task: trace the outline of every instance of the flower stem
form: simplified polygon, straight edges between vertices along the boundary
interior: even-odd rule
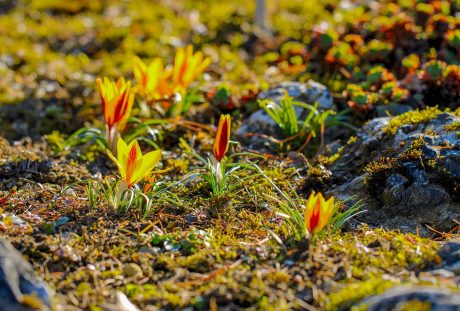
[[[114,200],[114,207],[117,211],[118,210],[119,204],[121,201],[123,193],[128,189],[128,185],[123,179],[118,186],[118,187]]]

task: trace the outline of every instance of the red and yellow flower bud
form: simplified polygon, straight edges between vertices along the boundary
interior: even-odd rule
[[[102,80],[98,77],[97,82],[99,92],[102,102],[103,114],[109,131],[115,127],[121,132],[126,126],[126,122],[130,115],[134,100],[134,94],[131,89],[131,81],[125,82],[124,78],[120,78],[116,83],[106,78]]]
[[[304,219],[307,230],[311,234],[322,231],[326,226],[329,222],[334,212],[334,197],[332,197],[326,201],[321,193],[312,192],[309,197],[307,203],[305,211],[305,215]]]
[[[213,148],[213,154],[216,160],[220,162],[227,152],[229,147],[230,138],[231,124],[231,119],[230,115],[221,115],[219,122],[216,136],[214,141]]]

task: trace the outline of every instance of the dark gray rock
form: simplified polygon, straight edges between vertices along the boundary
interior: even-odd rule
[[[438,255],[441,257],[442,261],[440,265],[442,269],[452,272],[456,274],[460,274],[460,241],[451,241],[446,243],[442,246],[438,252]]]
[[[336,177],[343,178],[350,180],[358,175],[369,161],[369,160],[376,159],[381,156],[380,145],[385,135],[383,129],[388,125],[390,118],[386,118],[376,118],[366,123],[356,134],[356,142],[345,147],[340,158],[333,164],[332,169]]]
[[[393,115],[393,116],[402,114],[411,110],[411,108],[409,105],[399,104],[390,104],[386,105],[380,105],[376,107],[376,113],[378,117],[385,117],[389,115]]]
[[[439,157],[439,151],[435,148],[432,146],[427,145],[423,145],[422,148],[423,155],[427,158],[431,159],[435,159]]]
[[[36,276],[32,267],[10,243],[4,239],[0,237],[0,311],[29,311],[34,310],[26,304],[34,295],[36,299],[32,298],[41,302],[42,308],[39,310],[49,310],[51,305],[50,293],[45,283]]]
[[[383,200],[388,204],[394,204],[401,201],[403,197],[405,189],[405,185],[407,184],[408,180],[406,177],[399,174],[391,174],[393,175],[389,176],[386,182],[386,187],[383,192]]]
[[[349,202],[349,204],[354,204],[358,202],[364,203],[367,199],[367,196],[364,190],[365,188],[365,180],[367,176],[365,173],[335,188],[332,192],[336,198],[340,200],[345,202]]]
[[[452,220],[460,218],[460,137],[457,132],[446,129],[446,125],[460,122],[460,118],[452,114],[443,113],[424,124],[402,126],[394,135],[384,131],[391,118],[376,118],[367,123],[357,134],[357,140],[345,147],[340,158],[329,168],[338,183],[332,193],[341,199],[351,199],[351,203],[361,200],[369,211],[363,219],[373,225],[414,232],[419,229],[421,234],[427,235],[426,223],[439,230],[448,230],[456,224]],[[389,163],[387,167],[373,175],[364,170],[370,162]],[[403,156],[418,148],[421,155]]]
[[[278,86],[269,90],[261,92],[258,97],[260,99],[270,99],[278,103],[284,97],[284,93],[287,91],[289,95],[297,101],[306,102],[304,103],[312,104],[316,102],[318,103],[318,108],[324,110],[333,108],[333,100],[332,96],[327,87],[319,83],[312,80],[305,83],[297,82],[283,82]]]
[[[442,311],[460,310],[460,295],[451,292],[446,289],[422,287],[417,287],[413,288],[409,287],[399,286],[400,287],[395,287],[382,294],[367,298],[358,305],[365,305],[368,311],[387,311],[394,310],[406,303],[413,301],[417,301],[429,303],[431,306],[431,310]]]

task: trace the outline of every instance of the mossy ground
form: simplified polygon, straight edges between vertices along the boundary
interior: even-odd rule
[[[0,120],[0,233],[19,249],[55,292],[55,306],[63,310],[101,310],[101,304],[115,302],[116,291],[122,291],[143,310],[194,308],[216,310],[220,308],[259,310],[318,309],[347,309],[364,298],[398,284],[417,284],[455,288],[455,281],[424,272],[438,264],[439,242],[412,234],[369,227],[358,217],[340,231],[330,234],[310,247],[292,241],[289,229],[275,211],[277,194],[267,179],[248,169],[240,169],[229,193],[219,197],[213,196],[205,183],[196,180],[174,189],[175,196],[156,200],[147,216],[134,209],[121,213],[108,206],[100,181],[117,173],[104,153],[91,143],[62,151],[64,139],[72,132],[85,125],[103,128],[95,80],[98,76],[131,77],[131,59],[135,54],[144,59],[158,57],[171,61],[176,46],[191,43],[213,59],[213,63],[203,80],[203,93],[209,96],[216,87],[225,86],[230,94],[226,101],[210,98],[192,108],[185,119],[207,125],[198,130],[178,120],[157,128],[154,134],[164,153],[161,165],[165,172],[156,176],[159,182],[180,182],[198,163],[184,152],[188,147],[203,155],[211,150],[212,130],[207,124],[215,124],[219,112],[232,112],[236,127],[256,106],[257,93],[281,81],[316,79],[324,83],[332,90],[338,109],[350,108],[346,122],[358,126],[375,115],[377,106],[396,104],[422,108],[423,96],[427,98],[427,105],[440,107],[406,114],[394,119],[386,130],[393,135],[401,125],[423,122],[456,103],[458,82],[455,69],[447,70],[444,62],[455,64],[455,52],[458,47],[453,27],[459,27],[449,16],[458,11],[458,1],[439,1],[427,8],[408,1],[388,1],[376,12],[360,5],[344,10],[338,1],[280,1],[270,4],[272,36],[267,39],[251,26],[255,1],[81,1],[9,1],[0,11]],[[335,178],[324,167],[336,161],[347,149],[343,147],[335,154],[312,159],[319,140],[311,143],[307,156],[278,153],[259,157],[242,155],[240,161],[257,163],[282,190],[294,189],[304,200],[311,191],[328,191]],[[398,168],[381,163],[375,172],[382,173]],[[400,82],[406,77],[417,80],[405,90]],[[436,103],[427,89],[436,91],[445,102]],[[236,141],[231,148],[231,153],[246,151]],[[393,46],[398,35],[404,39],[400,47]],[[355,142],[344,130],[344,141]],[[458,123],[448,128],[458,132]],[[406,18],[410,26],[400,26]],[[442,63],[430,62],[438,57]],[[378,28],[387,29],[383,36]]]
[[[7,166],[16,167],[16,174],[2,176],[2,186],[10,189],[1,192],[0,208],[5,211],[2,232],[26,257],[56,293],[55,304],[64,310],[69,310],[73,307],[96,310],[104,303],[114,301],[116,290],[122,291],[143,310],[159,308],[178,309],[191,306],[197,309],[216,309],[223,306],[270,310],[347,308],[361,299],[396,284],[426,284],[437,286],[449,284],[450,280],[431,278],[424,280],[422,271],[439,263],[437,253],[438,243],[409,234],[363,226],[329,235],[308,251],[305,246],[289,243],[289,230],[272,209],[276,203],[257,193],[276,195],[270,184],[262,176],[254,176],[250,186],[239,185],[232,193],[220,198],[212,197],[202,184],[196,183],[185,190],[182,204],[159,201],[152,212],[144,218],[135,210],[120,214],[107,205],[101,193],[97,195],[92,208],[85,185],[91,178],[87,169],[75,166],[63,159],[46,157],[50,150],[43,144],[37,144],[24,148],[13,146],[2,140],[2,175]],[[283,188],[302,183],[294,168],[281,165],[277,160],[259,163],[269,168],[265,173]],[[63,170],[40,171],[40,165],[21,167],[24,162],[33,163],[50,162],[49,167]],[[15,225],[7,219],[9,212],[19,216],[25,223]],[[40,161],[22,160],[31,152],[48,159]],[[268,229],[286,241],[282,247],[273,239]],[[193,193],[208,193],[198,199]]]

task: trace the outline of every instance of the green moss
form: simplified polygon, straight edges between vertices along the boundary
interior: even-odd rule
[[[357,303],[363,299],[370,296],[381,293],[395,285],[395,281],[386,280],[381,278],[372,278],[365,281],[349,284],[344,285],[340,290],[331,293],[328,297],[329,302],[326,306],[326,310],[331,310],[346,309],[351,308],[353,304]],[[356,307],[351,310],[363,310],[363,308],[358,308]]]
[[[336,153],[324,160],[325,164],[332,164],[339,159],[343,152],[346,147],[347,146],[352,144],[357,141],[357,137],[355,136],[351,136],[348,140],[345,145],[339,148]]]
[[[401,126],[406,125],[416,125],[427,122],[434,118],[440,114],[444,112],[436,107],[430,107],[422,110],[417,109],[417,110],[410,111],[395,117],[391,119],[388,125],[384,128],[384,132],[389,133],[394,135]]]
[[[437,260],[437,252],[439,245],[435,242],[427,239],[423,239],[415,235],[379,229],[372,230],[365,226],[360,229],[358,233],[341,236],[335,243],[333,248],[346,253],[350,256],[352,265],[346,270],[348,277],[333,288],[326,301],[326,310],[347,309],[365,298],[382,292],[395,285],[412,281],[408,276],[400,278],[387,278],[389,271],[402,271],[403,267],[416,267],[420,269],[425,268],[426,264]]]
[[[431,307],[431,303],[417,300],[410,300],[406,302],[404,302],[398,305],[398,310],[396,311],[410,311],[415,310],[424,311],[428,311],[432,309]]]

